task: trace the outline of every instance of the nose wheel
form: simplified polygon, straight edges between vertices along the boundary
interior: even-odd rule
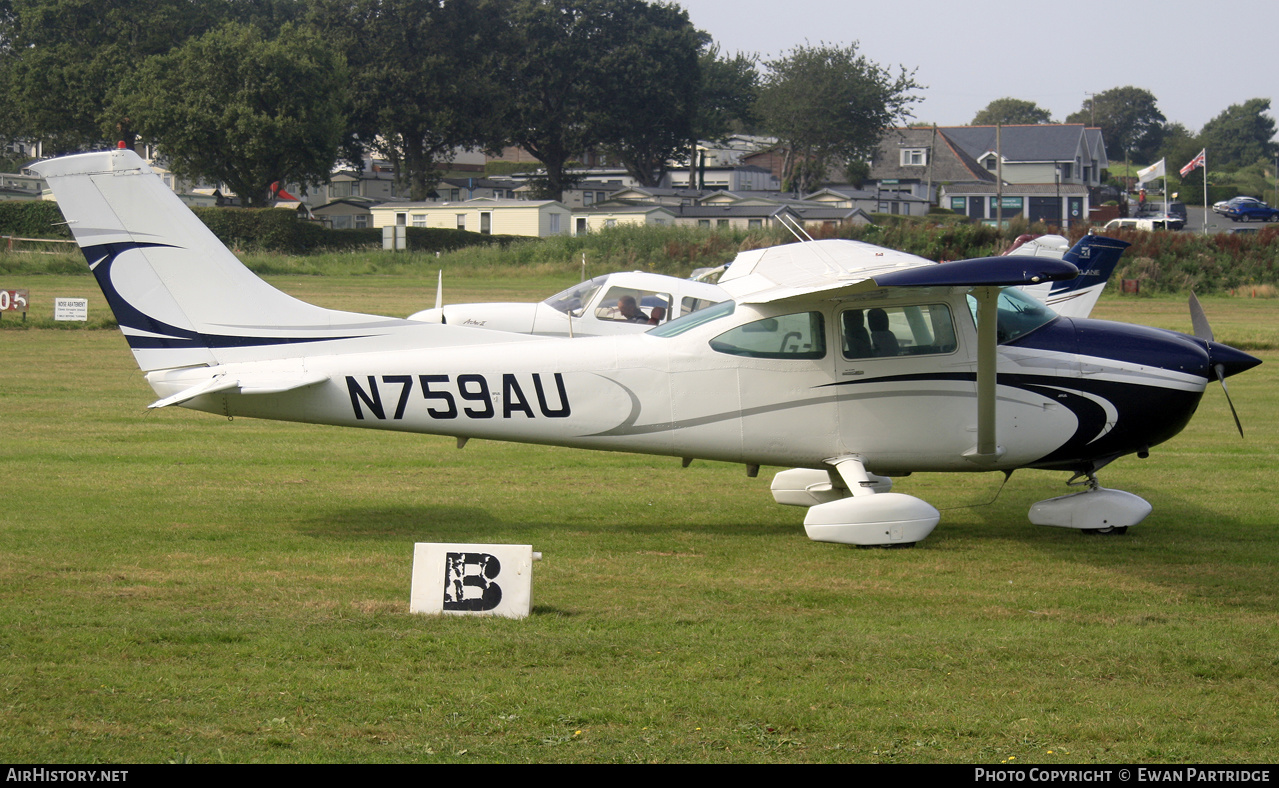
[[[1085,487],[1082,491],[1038,502],[1031,507],[1028,517],[1033,524],[1078,529],[1081,533],[1104,535],[1121,535],[1126,533],[1128,528],[1141,522],[1151,512],[1151,505],[1139,496],[1123,491],[1103,488],[1092,471],[1075,475],[1067,485]],[[1085,481],[1076,481],[1082,477],[1086,477]]]

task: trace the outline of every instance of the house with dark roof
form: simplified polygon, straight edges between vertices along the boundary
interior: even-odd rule
[[[940,130],[949,140],[978,162],[989,173],[1000,171],[1005,182],[1014,184],[1029,183],[1045,183],[1078,184],[1087,188],[1101,186],[1101,173],[1109,164],[1100,130],[1079,124],[1041,124],[1029,125],[948,127]]]
[[[890,130],[882,140],[870,168],[870,186],[882,193],[912,194],[980,221],[1006,220],[1015,216],[1059,226],[1087,219],[1092,191],[1101,186],[1101,173],[1109,164],[1100,130],[1079,124],[1043,124],[1039,125],[940,127]]]

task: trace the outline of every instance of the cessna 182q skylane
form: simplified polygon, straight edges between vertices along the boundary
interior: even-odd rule
[[[1236,374],[1260,361],[1207,338],[1129,325],[1062,317],[1012,287],[1071,278],[1078,270],[1063,260],[1013,256],[940,263],[852,241],[821,241],[742,252],[719,283],[731,299],[640,335],[553,339],[322,309],[280,293],[249,272],[133,152],[120,150],[50,160],[34,167],[48,181],[150,385],[160,397],[151,407],[179,405],[212,413],[382,429],[504,440],[707,459],[787,468],[772,483],[778,502],[809,506],[805,526],[811,539],[864,545],[913,543],[929,535],[940,516],[919,498],[889,491],[889,477],[917,471],[1006,471],[1025,467],[1069,471],[1089,480],[1082,492],[1035,504],[1032,522],[1083,529],[1122,529],[1140,521],[1151,509],[1144,499],[1097,485],[1094,472],[1121,455],[1145,452],[1176,434],[1190,420],[1210,378]]]

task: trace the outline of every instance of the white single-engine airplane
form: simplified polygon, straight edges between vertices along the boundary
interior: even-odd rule
[[[728,295],[714,284],[643,271],[608,273],[579,283],[537,303],[515,302],[480,303],[439,306],[409,315],[410,320],[545,336],[578,337],[639,333],[727,299]]]
[[[1202,312],[1191,312],[1200,338],[1139,326],[1061,317],[1014,287],[1073,278],[1078,269],[1062,259],[1010,256],[941,263],[853,241],[821,241],[742,252],[719,283],[732,299],[637,335],[554,339],[329,310],[304,303],[269,286],[246,269],[133,152],[120,150],[65,157],[34,165],[50,185],[146,377],[160,398],[151,407],[179,405],[211,413],[448,435],[548,444],[744,463],[753,476],[760,465],[784,466],[771,485],[778,502],[808,506],[805,529],[814,540],[863,545],[911,544],[928,536],[940,515],[919,498],[888,491],[891,477],[917,471],[1005,471],[1028,468],[1069,471],[1087,480],[1082,491],[1034,505],[1031,522],[1090,530],[1122,530],[1144,518],[1151,506],[1135,495],[1098,486],[1094,472],[1120,456],[1147,451],[1178,433],[1192,416],[1211,377],[1222,379],[1260,363],[1256,358],[1211,340]]]
[[[730,298],[727,293],[712,283],[635,270],[598,276],[573,286],[538,303],[512,302],[473,303],[442,306],[442,296],[437,293],[437,306],[410,315],[408,319],[544,336],[579,337],[637,333]],[[1023,236],[1008,253],[1064,260],[1081,269],[1074,279],[1021,286],[1023,290],[1038,298],[1060,315],[1068,317],[1088,317],[1128,243],[1107,237],[1087,235],[1071,246],[1066,238],[1054,234],[1040,237]]]

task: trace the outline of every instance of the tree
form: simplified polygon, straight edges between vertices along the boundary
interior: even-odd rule
[[[457,147],[499,148],[505,130],[500,127],[500,103],[493,98],[501,93],[495,78],[492,47],[486,40],[489,19],[502,17],[506,4],[487,0],[443,0],[428,3],[417,0],[316,0],[312,18],[327,40],[344,51],[352,77],[352,118],[344,156],[357,164],[369,148],[392,160],[398,178],[408,184],[412,200],[426,200],[442,175],[437,163]]]
[[[1050,111],[1041,108],[1033,102],[1009,97],[993,100],[982,110],[978,112],[970,125],[1031,125],[1052,123]]]
[[[1173,177],[1179,169],[1193,159],[1203,147],[1200,138],[1189,131],[1182,123],[1172,122],[1165,125],[1163,142],[1158,152],[1157,156],[1166,160],[1168,174]]]
[[[512,141],[534,154],[546,168],[540,186],[541,196],[558,199],[573,179],[566,170],[571,157],[609,144],[625,154],[636,173],[651,172],[667,151],[672,137],[688,140],[692,97],[682,92],[696,82],[696,45],[698,41],[685,13],[672,5],[647,3],[642,0],[514,0],[499,48],[504,54],[503,77],[509,85],[508,121]],[[653,49],[665,41],[673,48],[669,53]]]
[[[843,168],[852,160],[870,157],[886,128],[904,122],[909,115],[908,107],[919,98],[911,92],[922,87],[914,81],[914,74],[900,67],[897,76],[859,54],[856,43],[846,46],[797,46],[787,56],[765,63],[767,72],[762,81],[758,109],[764,128],[779,138],[786,151],[783,174],[784,188],[808,191],[834,167]]]
[[[1229,168],[1243,167],[1255,163],[1259,160],[1273,161],[1279,149],[1273,139],[1276,129],[1276,121],[1265,114],[1270,108],[1270,99],[1254,98],[1240,104],[1232,105],[1204,125],[1200,135],[1203,144],[1209,151],[1214,165]]]
[[[1153,161],[1163,140],[1165,117],[1158,109],[1155,97],[1148,91],[1131,85],[1104,91],[1084,100],[1081,110],[1067,117],[1066,123],[1079,123],[1100,127],[1108,149],[1112,151],[1118,150],[1141,161]]]
[[[718,45],[710,43],[703,50],[698,59],[699,84],[694,122],[694,133],[698,139],[722,140],[732,133],[752,127],[759,121],[754,108],[758,98],[760,77],[756,65],[756,56],[740,53],[730,56],[722,55]]]
[[[147,59],[129,82],[120,100],[132,109],[138,132],[156,142],[174,172],[187,178],[212,180],[227,184],[249,207],[268,205],[273,182],[321,183],[327,181],[343,133],[347,106],[347,79],[344,60],[312,31],[287,24],[276,38],[267,40],[254,26],[229,23],[202,36],[190,40],[166,54]]]
[[[206,2],[178,0],[5,0],[0,17],[0,95],[6,100],[6,129],[11,134],[45,140],[48,151],[65,152],[120,139],[132,148],[135,138],[128,107],[118,100],[117,89],[147,57],[163,54],[194,36],[200,35],[228,20],[246,16],[279,22],[297,14],[300,0],[269,0]]]
[[[759,77],[755,56],[739,53],[731,57],[721,55],[719,47],[708,40],[698,59],[699,82],[693,121],[693,132],[688,142],[689,180],[690,188],[696,183],[698,145],[701,140],[722,141],[733,132],[751,128],[759,121],[754,109],[758,99]]]
[[[598,62],[608,98],[603,132],[609,150],[620,159],[630,175],[642,186],[660,186],[667,171],[667,162],[683,153],[694,128],[700,94],[699,54],[706,37],[691,25],[686,11],[673,4],[635,2],[618,5],[629,17],[614,46],[599,52]]]

